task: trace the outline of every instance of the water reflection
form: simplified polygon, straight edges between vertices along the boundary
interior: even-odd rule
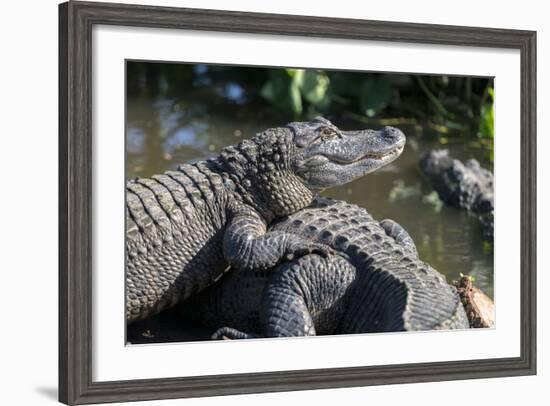
[[[249,137],[266,128],[283,124],[290,120],[286,117],[266,114],[249,102],[246,90],[236,83],[229,82],[222,86],[181,87],[177,96],[162,91],[163,83],[158,83],[158,92],[141,92],[129,95],[127,106],[127,178],[146,176],[176,168],[179,163],[200,160],[217,154],[222,147],[239,142],[244,137]],[[446,275],[448,280],[457,279],[460,273],[474,275],[478,286],[493,296],[493,253],[483,241],[481,227],[475,219],[462,212],[444,205],[422,177],[418,165],[419,158],[424,151],[440,146],[435,138],[430,137],[429,131],[423,128],[421,137],[418,126],[401,127],[408,137],[408,143],[402,156],[387,167],[345,186],[327,191],[324,195],[352,202],[368,209],[376,219],[391,218],[402,224],[416,241],[421,258]],[[482,150],[469,148],[468,144],[451,142],[445,146],[451,150],[451,154],[461,159],[475,157],[483,161]],[[345,129],[361,128],[365,126],[348,118],[340,118],[334,122]],[[209,68],[204,65],[195,65],[194,69],[199,73],[206,73]],[[204,81],[209,79],[207,75],[199,75],[195,80]]]

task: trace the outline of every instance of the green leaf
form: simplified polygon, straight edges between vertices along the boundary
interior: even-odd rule
[[[289,100],[290,108],[295,117],[301,115],[303,108],[301,95],[300,88],[297,82],[293,81],[290,87],[289,92]]]
[[[284,70],[274,70],[270,71],[269,80],[263,86],[261,90],[262,97],[269,101],[277,108],[286,112],[290,112],[295,116],[299,116],[303,111],[300,89],[303,83],[304,71],[297,69],[288,69]]]
[[[364,75],[360,73],[352,72],[341,72],[336,71],[336,72],[328,72],[330,83],[333,93],[338,95],[343,98],[351,98],[356,99],[360,96],[361,84],[364,79]]]
[[[270,75],[270,79],[265,83],[261,90],[262,97],[275,104],[280,105],[284,104],[284,101],[287,96],[289,87],[291,82],[291,78],[283,71],[272,71]]]
[[[302,94],[305,100],[314,105],[318,105],[322,104],[327,96],[327,90],[328,90],[330,81],[327,75],[321,72],[318,72],[309,70],[305,72],[304,79],[302,87]]]
[[[494,109],[492,103],[486,103],[481,106],[480,117],[480,123],[478,132],[479,132],[480,137],[485,138],[494,138]]]
[[[269,81],[267,81],[262,87],[260,91],[261,96],[272,103],[275,99],[275,91],[273,82]]]
[[[480,112],[480,121],[479,126],[478,133],[481,138],[487,138],[494,139],[494,107],[493,103],[494,97],[494,90],[491,86],[487,90],[490,100],[484,102],[481,107]]]
[[[493,244],[491,242],[487,241],[483,241],[483,252],[486,253],[491,253],[493,250]]]
[[[362,83],[360,98],[360,105],[363,113],[370,117],[374,116],[386,107],[389,103],[392,97],[392,87],[390,82],[381,78],[376,79],[370,79]]]

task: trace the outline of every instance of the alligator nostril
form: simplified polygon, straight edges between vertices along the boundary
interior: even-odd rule
[[[386,127],[383,128],[383,136],[387,138],[394,138],[395,136],[395,128],[386,126]]]
[[[382,129],[382,136],[392,142],[397,142],[401,140],[401,139],[405,140],[405,136],[402,131],[394,127],[387,126]]]

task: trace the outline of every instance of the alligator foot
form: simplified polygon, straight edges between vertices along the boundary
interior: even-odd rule
[[[227,327],[222,327],[213,333],[211,337],[212,340],[225,340],[242,339],[255,338],[259,338],[259,336],[253,334],[245,333],[233,328]]]
[[[290,261],[312,254],[316,254],[323,258],[327,258],[331,256],[335,255],[335,251],[327,245],[320,243],[312,242],[308,240],[300,238],[294,238],[289,241],[286,251],[285,256],[286,261]]]

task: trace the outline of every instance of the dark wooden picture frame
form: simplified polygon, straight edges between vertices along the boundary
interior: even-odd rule
[[[536,32],[527,31],[373,21],[191,9],[155,7],[102,3],[70,2],[59,5],[59,401],[71,404],[175,398],[313,389],[525,375],[536,374]],[[94,382],[92,378],[91,302],[92,298],[92,117],[92,85],[91,70],[92,28],[95,24],[269,34],[464,46],[517,49],[521,53],[521,287],[520,356],[516,358],[483,359],[460,361],[272,372],[122,381]]]

